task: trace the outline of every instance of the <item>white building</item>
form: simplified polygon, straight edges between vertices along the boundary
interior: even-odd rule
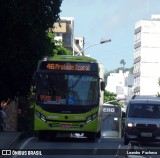
[[[132,90],[133,82],[133,78],[134,80],[133,74],[130,74],[129,71],[127,71],[123,73],[123,71],[121,70],[117,73],[110,73],[109,77],[108,75],[106,90],[110,92],[112,92],[116,94],[117,94],[117,98],[125,98],[127,99],[133,95],[133,88]]]
[[[74,55],[79,54],[84,48],[84,37],[74,37]]]
[[[150,20],[142,20],[138,21],[135,25],[134,49],[134,94],[141,95],[156,95],[160,90],[158,83],[158,80],[160,76],[160,15],[153,15]]]

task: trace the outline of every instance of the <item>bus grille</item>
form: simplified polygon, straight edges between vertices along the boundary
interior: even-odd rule
[[[63,123],[60,123],[60,122],[50,122],[50,123],[48,123],[48,125],[50,128],[61,128],[61,124],[63,124]],[[70,123],[71,126],[70,128],[73,128],[76,129],[80,127],[80,124],[79,123]],[[66,124],[64,123],[64,124]]]

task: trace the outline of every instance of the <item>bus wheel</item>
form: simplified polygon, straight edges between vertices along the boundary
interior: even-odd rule
[[[39,140],[44,140],[45,138],[45,132],[43,131],[39,131],[39,135],[38,136]]]
[[[94,133],[90,132],[92,133],[87,133],[86,135],[89,141],[95,141],[96,139],[97,133],[92,132]]]
[[[101,138],[101,131],[100,131],[96,134],[96,138]]]

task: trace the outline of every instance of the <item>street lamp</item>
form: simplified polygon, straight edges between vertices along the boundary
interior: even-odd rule
[[[111,39],[102,39],[101,41],[90,45],[83,49],[77,54],[75,55],[78,56],[80,54],[84,55],[84,50],[88,49],[88,48],[93,46],[96,45],[105,43],[110,42],[111,42]]]

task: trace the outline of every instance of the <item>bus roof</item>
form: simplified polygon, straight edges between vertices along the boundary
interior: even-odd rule
[[[61,61],[76,62],[92,62],[97,63],[97,60],[94,59],[90,57],[84,56],[78,56],[64,55],[54,55],[53,57],[49,58],[49,61]]]

